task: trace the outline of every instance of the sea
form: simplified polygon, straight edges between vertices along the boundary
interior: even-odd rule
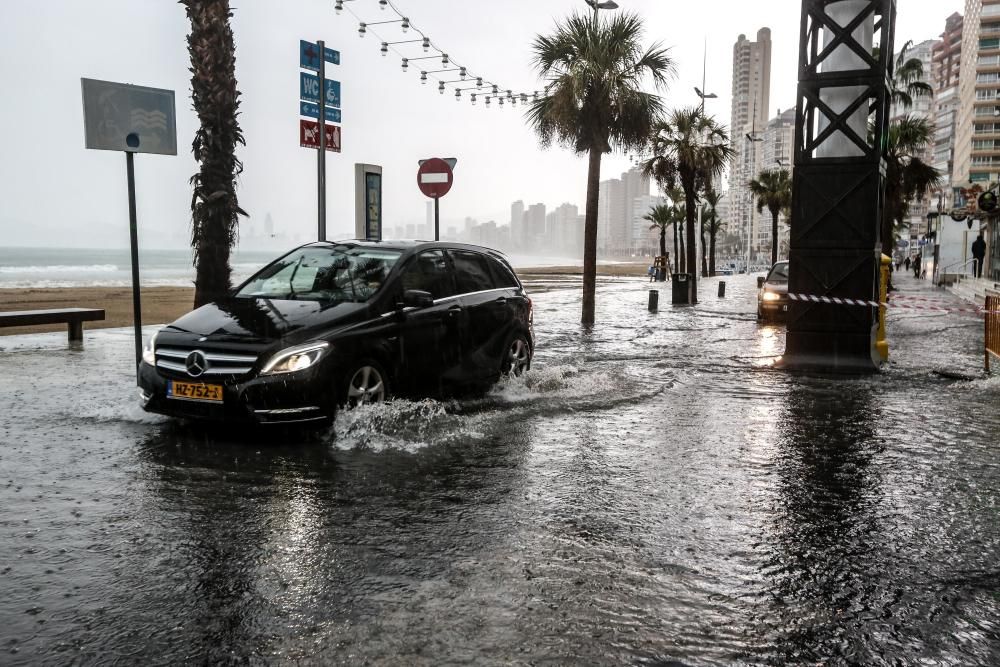
[[[0,247],[0,289],[25,288],[111,287],[131,285],[131,263],[129,249],[89,249]],[[144,286],[193,286],[194,276],[191,249],[171,249],[167,250],[139,250],[140,283]],[[236,250],[231,258],[234,283],[241,282],[283,253],[275,250]],[[534,268],[546,266],[570,266],[582,264],[579,258],[527,256],[512,255],[508,258],[516,268]]]

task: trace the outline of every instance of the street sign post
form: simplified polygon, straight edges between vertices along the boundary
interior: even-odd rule
[[[326,79],[326,63],[340,65],[340,52],[327,48],[321,39],[315,43],[300,39],[299,50],[300,68],[317,72],[317,74],[300,71],[300,115],[316,119],[316,122],[300,119],[300,146],[319,149],[317,153],[317,192],[318,240],[326,241],[326,150],[341,152],[341,128],[327,124],[328,120],[341,123],[341,86],[339,81]]]
[[[320,145],[320,132],[318,123],[304,119],[300,119],[300,147],[319,149]],[[325,150],[332,152],[341,152],[341,128],[330,124],[326,124],[326,142]]]
[[[434,241],[440,240],[439,235],[440,222],[439,217],[439,199],[449,192],[453,183],[453,168],[457,161],[453,158],[445,159],[435,158],[420,161],[417,176],[417,183],[419,188],[424,195],[434,200]]]
[[[123,151],[126,156],[126,164],[131,260],[135,357],[137,377],[142,354],[141,305],[139,278],[137,222],[134,169],[134,153],[176,155],[176,118],[174,100],[174,91],[82,78],[81,82],[84,112],[85,147],[89,149]]]

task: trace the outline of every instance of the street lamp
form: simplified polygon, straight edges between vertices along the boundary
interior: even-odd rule
[[[704,114],[705,100],[708,99],[717,99],[717,94],[711,93],[703,93],[701,89],[695,86],[694,90],[699,98],[701,99],[701,110]]]
[[[586,3],[594,9],[594,20],[597,21],[598,11],[602,9],[609,10],[617,9],[620,6],[613,0],[607,0],[603,2],[599,2],[596,0],[585,0]]]

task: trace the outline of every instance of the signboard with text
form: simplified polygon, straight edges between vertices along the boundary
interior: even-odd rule
[[[311,102],[300,101],[300,115],[319,120],[319,105]],[[327,106],[325,110],[326,120],[330,122],[341,123],[341,110]]]

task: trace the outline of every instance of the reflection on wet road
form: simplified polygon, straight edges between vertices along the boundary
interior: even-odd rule
[[[933,375],[935,367],[968,370],[980,362],[981,320],[897,310],[890,321],[894,360],[883,374],[869,378],[807,378],[770,371],[767,364],[784,349],[784,329],[755,322],[752,278],[729,278],[728,299],[715,299],[715,281],[705,281],[701,306],[647,313],[644,280],[607,280],[599,283],[598,327],[581,331],[575,280],[538,278],[532,285],[539,347],[533,371],[480,398],[442,403],[401,401],[342,415],[330,432],[310,436],[206,431],[143,414],[133,403],[129,331],[89,332],[85,349],[65,350],[64,334],[0,339],[0,442],[0,664],[229,662],[238,661],[405,664],[475,663],[698,664],[902,663],[995,664],[1000,660],[1000,524],[997,512],[1000,495],[1000,382],[953,382]]]

